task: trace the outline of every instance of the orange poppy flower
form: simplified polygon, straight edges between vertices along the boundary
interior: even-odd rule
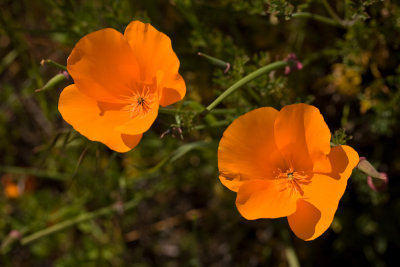
[[[18,186],[13,180],[12,176],[8,174],[6,174],[1,177],[1,181],[4,187],[4,193],[7,198],[18,198],[21,194],[20,190]]]
[[[18,198],[20,195],[20,191],[17,184],[13,183],[8,183],[4,188],[4,192],[6,196],[6,197],[11,198]]]
[[[346,145],[331,148],[330,143],[331,136],[330,131],[318,109],[312,106],[304,104],[293,104],[285,107],[279,111],[269,107],[260,108],[252,111],[236,119],[225,131],[218,148],[218,165],[220,173],[220,181],[228,188],[237,193],[236,206],[243,217],[250,220],[262,218],[270,218],[287,217],[290,227],[297,236],[304,240],[313,240],[327,230],[333,220],[339,201],[345,190],[348,179],[359,160],[358,152]]]
[[[159,105],[166,106],[175,103],[184,97],[186,90],[185,82],[178,72],[180,63],[172,48],[169,37],[158,31],[152,25],[133,20],[127,27],[124,34],[110,28],[103,29],[89,34],[84,37],[76,44],[67,61],[67,70],[74,80],[74,84],[67,86],[61,93],[58,107],[62,116],[73,128],[92,141],[100,141],[115,151],[124,152],[128,151],[137,145],[141,138],[143,133],[150,128],[157,116]]]

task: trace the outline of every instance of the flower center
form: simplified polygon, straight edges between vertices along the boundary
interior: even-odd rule
[[[150,110],[150,105],[151,101],[149,99],[142,96],[138,96],[137,98],[137,102],[132,104],[133,108],[133,112],[135,113],[139,113],[144,115],[145,114]]]
[[[136,90],[132,92],[132,96],[129,98],[131,103],[133,103],[128,106],[129,111],[131,115],[131,119],[137,116],[144,116],[150,111],[155,100],[155,89],[153,85],[141,84],[143,85],[137,85],[135,89],[137,89]]]
[[[293,194],[299,194],[302,196],[304,193],[302,186],[310,183],[309,177],[310,179],[310,177],[306,172],[302,171],[296,172],[298,171],[294,171],[292,167],[291,167],[285,171],[278,169],[277,173],[275,177],[277,179],[282,179],[283,182],[285,186],[284,185],[284,190],[288,189],[291,190],[292,195]]]

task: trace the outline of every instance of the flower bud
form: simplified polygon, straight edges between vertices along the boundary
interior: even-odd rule
[[[375,169],[369,161],[367,161],[365,157],[360,157],[360,160],[357,166],[357,168],[369,176],[376,178],[381,179],[380,177],[380,173]]]
[[[369,187],[373,190],[377,192],[381,191],[385,189],[388,183],[388,178],[386,173],[379,173],[365,157],[360,157],[360,160],[357,166],[357,168],[367,175],[367,183]],[[383,183],[382,182],[378,184],[378,185],[374,183],[372,178],[380,179]]]

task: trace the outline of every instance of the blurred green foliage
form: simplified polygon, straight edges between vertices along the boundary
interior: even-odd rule
[[[400,122],[400,8],[395,0],[301,1],[261,0],[244,1],[224,0],[209,1],[195,0],[144,1],[106,0],[87,1],[67,0],[0,0],[0,173],[1,177],[0,214],[1,266],[288,266],[298,262],[304,266],[335,266],[342,264],[373,266],[395,266],[400,245],[400,186],[397,180],[400,168],[400,141],[398,137]],[[271,106],[278,108],[296,102],[311,103],[319,108],[334,135],[333,144],[349,144],[389,176],[390,182],[387,191],[377,193],[368,188],[365,175],[357,171],[353,173],[330,230],[315,241],[305,242],[296,238],[290,231],[285,219],[246,221],[239,214],[234,206],[235,195],[220,184],[217,169],[217,145],[226,126],[241,114],[258,107]],[[122,31],[131,20],[150,22],[158,29],[168,35],[181,62],[180,71],[186,82],[188,90],[185,100],[175,106],[180,111],[174,114],[160,114],[155,124],[135,149],[125,154],[114,153],[101,144],[88,141],[63,121],[57,109],[58,98],[62,88],[73,81],[59,81],[58,86],[37,93],[59,70],[48,64],[41,66],[40,61],[47,58],[64,64],[75,43],[86,34],[107,27]],[[247,74],[274,61],[283,59],[293,51],[304,65],[303,69],[286,75],[280,70],[256,79],[225,99],[216,112],[192,121],[195,111],[200,111],[232,84]],[[196,53],[202,52],[232,64],[232,68],[226,73]],[[19,187],[19,195],[12,197],[6,189],[13,184]],[[47,228],[55,232],[34,236]],[[84,216],[96,214],[100,210],[99,216],[86,220]],[[67,222],[74,222],[67,227],[57,228]]]

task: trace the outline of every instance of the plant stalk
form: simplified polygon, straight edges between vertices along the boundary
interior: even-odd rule
[[[327,0],[322,0],[322,3],[327,11],[334,20],[338,23],[343,26],[343,22],[342,20],[336,13],[332,8],[328,2]]]
[[[67,71],[67,67],[63,65],[53,61],[54,60],[46,59],[42,59],[41,62],[42,67],[44,64],[48,64],[58,68],[62,70]]]
[[[102,208],[92,212],[88,212],[77,216],[77,217],[72,218],[56,224],[27,236],[22,238],[20,242],[23,246],[31,243],[41,238],[55,233],[61,231],[74,225],[83,222],[99,217],[115,213],[122,213],[126,211],[130,210],[137,206],[137,205],[143,198],[135,198],[125,203],[116,203],[112,205]]]
[[[306,18],[315,20],[332,26],[345,28],[343,27],[346,27],[341,23],[337,22],[337,21],[330,18],[316,14],[314,14],[307,12],[296,12],[298,13],[293,13],[292,16],[294,18]]]
[[[235,83],[219,96],[201,112],[200,116],[204,116],[210,112],[221,102],[228,96],[243,86],[262,75],[271,71],[275,70],[289,66],[290,63],[286,61],[277,61],[261,68],[249,74]]]

